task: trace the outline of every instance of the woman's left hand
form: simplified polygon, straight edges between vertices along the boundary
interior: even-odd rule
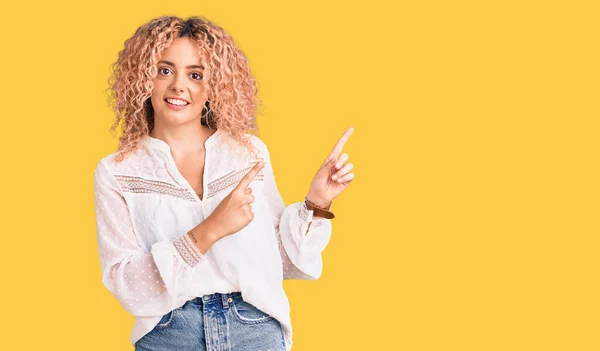
[[[342,149],[352,133],[355,130],[350,126],[338,141],[326,160],[321,166],[314,177],[311,183],[308,194],[306,198],[317,206],[323,208],[328,208],[334,198],[341,194],[355,177],[351,171],[353,167],[352,163],[344,164],[348,161],[349,157],[346,153],[341,154]]]

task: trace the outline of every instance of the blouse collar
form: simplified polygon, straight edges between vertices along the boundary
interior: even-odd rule
[[[170,146],[166,142],[160,139],[156,138],[146,134],[147,140],[147,146],[154,149],[164,150],[162,151],[170,152]],[[204,145],[206,150],[210,147],[216,142],[217,138],[217,134],[220,134],[221,130],[217,129],[214,133],[207,138]]]

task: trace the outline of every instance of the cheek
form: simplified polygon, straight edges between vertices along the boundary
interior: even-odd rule
[[[153,94],[152,93],[151,99],[151,103],[154,110],[157,110],[157,108],[159,105],[161,101],[160,97],[156,96]]]
[[[161,102],[164,94],[164,87],[159,82],[155,82],[151,93],[151,101],[154,103]]]
[[[206,100],[207,100],[207,93],[205,89],[198,90],[193,92],[192,99],[197,108],[199,105],[201,110],[202,109]]]
[[[191,91],[192,93],[194,98],[202,100],[206,100],[208,90],[207,87],[198,85],[199,86],[193,87],[195,88]]]

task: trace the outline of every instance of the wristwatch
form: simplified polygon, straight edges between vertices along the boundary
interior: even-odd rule
[[[324,217],[322,218],[332,219],[336,216],[330,211],[329,212],[330,205],[326,208],[322,208],[318,207],[307,199],[305,197],[305,204],[307,209],[313,211],[313,216]]]

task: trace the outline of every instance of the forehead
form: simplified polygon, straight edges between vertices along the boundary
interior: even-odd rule
[[[205,58],[200,54],[197,46],[191,39],[186,37],[187,38],[180,38],[174,39],[170,46],[164,49],[160,54],[160,60],[166,60],[173,63],[177,66],[184,66],[203,63]]]

